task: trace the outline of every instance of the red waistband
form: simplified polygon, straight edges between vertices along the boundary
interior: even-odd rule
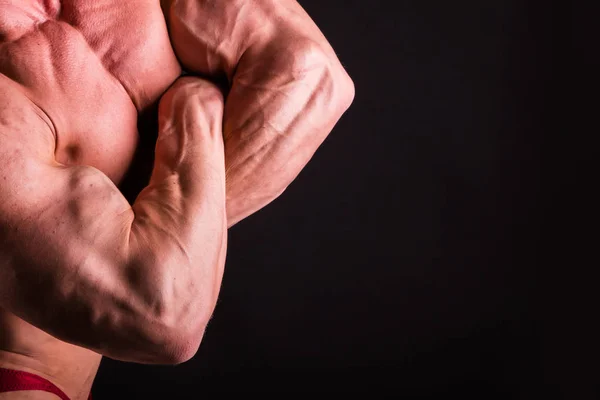
[[[31,373],[0,368],[0,393],[5,392],[32,390],[36,390],[48,392],[55,394],[63,400],[70,400],[68,396],[54,384],[47,380]],[[91,392],[88,399],[91,400]]]

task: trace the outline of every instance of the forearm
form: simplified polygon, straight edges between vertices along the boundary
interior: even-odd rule
[[[225,201],[224,150],[222,134],[223,97],[216,87],[200,80],[187,78],[179,81],[161,100],[159,111],[159,127],[154,168],[149,185],[139,195],[132,208],[135,215],[130,235],[130,267],[137,280],[132,283],[142,305],[153,304],[153,317],[158,319],[167,331],[176,331],[195,342],[184,358],[189,358],[195,352],[216,303],[224,268],[227,237]],[[136,270],[138,264],[145,267]]]
[[[221,129],[223,106],[222,94],[212,85],[197,79],[186,78],[178,81],[161,99],[159,109],[159,132],[156,146],[154,167],[149,184],[138,196],[130,211],[124,213],[121,222],[128,241],[123,246],[110,241],[102,253],[108,254],[116,248],[122,251],[121,261],[115,263],[113,288],[108,281],[97,282],[98,287],[90,287],[87,295],[96,297],[81,299],[80,306],[87,303],[91,312],[96,314],[91,326],[92,332],[84,337],[86,341],[96,340],[95,347],[103,354],[121,360],[142,363],[177,363],[189,359],[196,352],[217,299],[225,261],[226,237],[224,150]],[[96,251],[102,242],[96,234],[94,246]],[[68,313],[77,308],[77,303],[63,309]],[[122,233],[112,227],[113,234]],[[65,315],[66,323],[73,315]]]
[[[184,0],[172,2],[165,8],[175,51],[186,69],[211,76],[226,75],[231,85],[226,104],[224,127],[227,174],[227,213],[229,227],[264,206],[277,197],[293,180],[310,159],[353,100],[354,92],[353,84],[328,42],[310,18],[295,1],[285,0],[224,1],[216,2]]]
[[[276,56],[262,64],[266,69],[278,72],[271,74],[244,67],[254,61],[241,60],[240,73],[236,74],[233,85],[227,100],[224,129],[227,166],[227,213],[230,226],[266,205],[280,195],[305,166],[325,139],[349,104],[352,97],[351,86],[340,69],[308,41],[282,47],[272,43]]]

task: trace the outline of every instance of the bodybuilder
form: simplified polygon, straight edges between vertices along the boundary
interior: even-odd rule
[[[305,166],[353,100],[354,85],[319,29],[295,0],[0,0],[0,392],[0,399],[87,399],[102,356],[134,363],[179,365],[195,355],[217,300],[225,261],[228,228],[276,199]],[[152,173],[147,185],[131,203],[124,197],[120,184],[130,167],[141,136],[148,133],[138,130],[138,115],[158,103],[158,129]],[[210,81],[227,81],[224,91]],[[21,381],[42,382],[23,386]],[[183,69],[193,76],[181,77]]]

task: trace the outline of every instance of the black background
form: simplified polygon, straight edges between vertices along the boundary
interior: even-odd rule
[[[157,399],[202,398],[204,393],[251,392],[311,393],[334,392],[388,392],[403,398],[444,398],[471,395],[484,399],[540,398],[549,369],[537,315],[536,274],[540,249],[541,146],[547,126],[553,65],[550,61],[554,12],[550,4],[521,1],[382,1],[304,0],[300,2],[328,38],[356,84],[356,100],[300,176],[277,201],[230,230],[227,266],[219,302],[198,354],[189,362],[175,367],[143,366],[104,359],[93,389],[94,397],[107,399],[119,397]]]

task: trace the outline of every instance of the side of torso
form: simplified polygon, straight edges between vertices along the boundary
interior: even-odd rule
[[[0,73],[15,82],[25,95],[45,114],[56,132],[55,161],[66,165],[83,164],[92,166],[102,171],[118,186],[131,166],[142,132],[138,132],[138,113],[150,108],[181,73],[179,65],[171,47],[159,1],[138,0],[132,1],[110,0],[97,1],[81,0],[9,0],[0,2]],[[8,312],[0,308],[0,366],[10,367],[15,360],[28,360],[27,356],[19,358],[19,353],[54,361],[56,367],[77,359],[95,373],[99,359],[98,355],[57,340]],[[83,364],[82,379],[86,379],[86,368]]]

